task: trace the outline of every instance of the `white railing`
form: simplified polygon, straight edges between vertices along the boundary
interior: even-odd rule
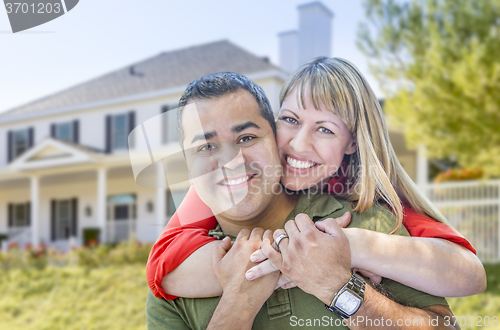
[[[136,220],[132,219],[125,220],[117,220],[107,221],[106,236],[106,243],[117,243],[129,239],[131,232],[136,232]]]
[[[496,262],[500,261],[500,180],[489,180],[487,181],[472,181],[430,184],[425,187],[424,192],[456,229],[467,238],[477,251],[477,256],[484,262]]]
[[[31,243],[31,227],[27,226],[22,226],[24,227],[11,227],[8,229],[8,233],[7,246],[13,243],[17,243],[18,244],[20,249],[22,249],[29,243]]]

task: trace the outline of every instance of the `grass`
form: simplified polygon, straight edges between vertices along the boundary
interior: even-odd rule
[[[3,270],[0,274],[0,329],[19,330],[43,330],[74,329],[99,330],[146,329],[145,306],[147,287],[144,264],[135,263],[128,265],[114,265],[94,268],[85,266],[70,266],[58,267],[48,266],[42,269],[28,268],[14,268]],[[448,299],[454,315],[466,317],[459,320],[466,323],[461,329],[500,329],[500,326],[485,326],[484,316],[500,316],[500,265],[485,266],[488,278],[488,288],[485,293],[470,297]],[[479,321],[483,326],[470,326],[471,316],[474,324]]]
[[[3,272],[0,277],[0,329],[15,330],[19,329],[28,330],[85,329],[91,330],[136,329],[146,330],[145,303],[147,292],[147,285],[144,265],[135,264],[133,265],[105,267],[92,269],[81,267],[48,267],[42,270],[15,269]]]

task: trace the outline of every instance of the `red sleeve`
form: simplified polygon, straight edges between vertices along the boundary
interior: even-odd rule
[[[201,200],[193,187],[191,187],[176,213],[173,215],[168,224],[153,247],[150,253],[147,266],[147,280],[149,286],[156,297],[162,297],[166,299],[175,299],[176,297],[165,293],[161,286],[162,280],[164,276],[176,268],[190,255],[202,246],[216,239],[208,235],[208,231],[216,227],[217,222],[211,211]]]
[[[476,251],[466,238],[453,228],[447,225],[434,220],[417,212],[413,209],[405,205],[404,212],[403,224],[406,228],[411,236],[418,237],[441,238],[461,245],[468,249],[476,255]]]

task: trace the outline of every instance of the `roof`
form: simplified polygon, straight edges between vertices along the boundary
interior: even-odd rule
[[[281,69],[271,63],[265,58],[261,58],[245,50],[226,40],[215,42],[163,53],[158,55],[64,90],[21,106],[12,109],[0,114],[0,119],[65,107],[110,99],[186,85],[199,77],[215,72],[228,71],[246,74]]]

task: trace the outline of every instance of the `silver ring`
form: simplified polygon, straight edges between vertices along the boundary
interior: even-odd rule
[[[276,251],[281,253],[281,251],[279,247],[279,243],[280,243],[282,239],[287,238],[289,238],[290,237],[286,234],[280,234],[273,243],[273,247],[277,250]]]

